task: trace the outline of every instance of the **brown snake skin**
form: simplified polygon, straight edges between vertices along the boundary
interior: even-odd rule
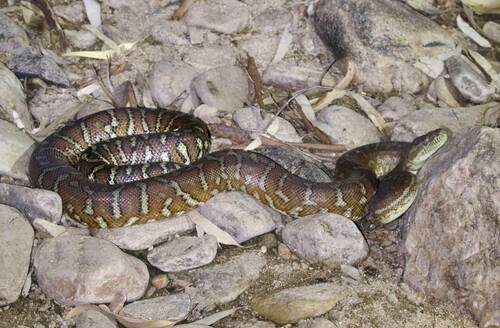
[[[340,157],[337,163],[336,180],[330,183],[321,183],[309,181],[292,174],[266,156],[253,152],[226,150],[208,154],[210,143],[210,133],[202,121],[187,114],[173,111],[141,108],[119,108],[96,113],[76,121],[46,138],[36,149],[31,157],[29,171],[34,185],[61,194],[64,208],[71,217],[92,227],[119,227],[161,219],[193,209],[220,192],[229,191],[243,191],[276,210],[297,217],[326,212],[338,213],[357,221],[368,212],[383,222],[388,222],[406,210],[415,197],[416,183],[414,173],[429,156],[446,141],[444,130],[440,129],[418,138],[413,143],[392,142],[367,145],[351,150]],[[423,150],[424,155],[416,161],[408,159]]]

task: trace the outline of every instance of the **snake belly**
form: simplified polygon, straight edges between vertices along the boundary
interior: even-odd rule
[[[64,210],[73,218],[91,227],[110,228],[145,223],[188,211],[201,205],[219,192],[240,191],[247,193],[272,208],[295,217],[299,217],[319,213],[337,213],[354,220],[361,219],[366,213],[369,202],[377,191],[379,177],[395,169],[406,158],[412,143],[383,143],[365,146],[348,152],[340,158],[336,181],[327,183],[309,181],[291,173],[269,158],[258,153],[236,150],[227,150],[209,153],[210,133],[204,122],[188,114],[173,111],[142,108],[119,108],[96,113],[78,120],[51,135],[38,145],[30,159],[29,174],[35,186],[57,192],[61,195]],[[398,176],[388,187],[404,193],[404,188],[415,188],[414,181],[405,181]],[[101,163],[82,171],[77,168],[82,157],[90,158],[89,149]],[[96,179],[105,170],[110,177],[103,179]],[[394,196],[386,201],[394,207]],[[173,171],[171,163],[181,163],[173,165],[178,169]],[[113,184],[104,184],[105,180]]]

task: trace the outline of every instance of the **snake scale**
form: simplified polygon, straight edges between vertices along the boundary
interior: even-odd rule
[[[99,112],[80,119],[60,129],[39,144],[32,155],[28,172],[35,186],[55,191],[61,195],[64,209],[71,217],[92,227],[108,228],[139,224],[168,217],[195,208],[221,191],[243,191],[274,209],[295,217],[327,212],[338,213],[356,221],[368,213],[383,223],[389,222],[401,215],[413,202],[417,188],[415,173],[425,160],[448,140],[447,129],[438,129],[416,139],[412,142],[386,142],[362,146],[346,152],[337,160],[335,181],[327,183],[309,181],[291,173],[269,158],[256,152],[227,150],[210,153],[210,134],[205,122],[188,114],[174,111],[142,108],[119,108]]]

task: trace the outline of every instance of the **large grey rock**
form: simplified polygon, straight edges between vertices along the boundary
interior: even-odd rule
[[[185,287],[185,292],[191,296],[192,304],[198,304],[192,314],[193,318],[198,318],[206,311],[213,309],[218,304],[224,304],[233,301],[242,293],[250,287],[251,283],[255,281],[266,264],[266,260],[263,254],[258,252],[246,252],[224,263],[201,268],[187,272],[168,274],[174,284],[180,285]]]
[[[18,128],[30,131],[33,129],[33,123],[30,112],[29,112],[26,101],[26,97],[21,83],[18,79],[4,64],[0,62],[0,119],[3,119],[15,124]]]
[[[27,220],[15,209],[4,205],[0,205],[0,300],[0,307],[14,302],[18,299],[24,284],[29,269],[31,249],[33,244],[34,234],[33,229]]]
[[[312,263],[322,263],[327,265],[336,266],[339,264],[353,264],[358,263],[368,256],[369,248],[363,236],[354,223],[354,222],[342,216],[335,214],[329,213],[314,215],[298,219],[286,225],[282,232],[283,240],[290,248],[302,258]]]
[[[393,91],[415,93],[421,91],[430,81],[428,77],[413,65],[420,59],[426,57],[437,58],[450,52],[454,47],[454,42],[448,33],[433,21],[398,1],[386,0],[321,0],[316,7],[314,18],[314,24],[319,35],[325,44],[332,50],[334,55],[340,62],[353,61],[356,65],[356,79],[362,84],[364,89],[370,92],[389,93]]]
[[[297,322],[304,319],[321,315],[333,308],[338,301],[347,296],[347,289],[332,283],[324,283],[315,285],[286,289],[278,292],[263,296],[257,296],[252,302],[251,306],[257,313],[265,318],[281,325]]]
[[[220,228],[230,234],[239,243],[243,242],[276,229],[276,224],[280,219],[280,214],[261,203],[251,196],[240,192],[231,192],[227,193],[221,193],[216,195],[198,209],[200,213]]]
[[[491,128],[474,128],[451,142],[446,148],[431,159],[418,175],[422,185],[414,204],[405,217],[405,231],[403,245],[406,261],[404,275],[404,280],[412,287],[434,297],[451,301],[470,310],[479,321],[488,322],[494,317],[498,318],[500,269],[498,265],[500,226],[500,142],[500,130]]]
[[[62,215],[62,201],[60,195],[54,192],[48,190],[29,188],[10,184],[0,183],[0,203],[15,207],[31,220],[38,218],[45,219],[52,222],[59,222]]]
[[[146,265],[136,258],[121,252],[119,248],[107,241],[101,239],[85,236],[61,236],[55,238],[44,240],[35,253],[33,261],[35,276],[38,284],[47,296],[63,304],[72,305],[91,303],[109,303],[118,295],[123,295],[127,301],[132,301],[142,297],[148,285],[149,275]]]
[[[185,293],[181,293],[179,294],[175,294],[147,299],[134,302],[127,305],[123,308],[120,314],[144,320],[162,320],[181,321],[186,318],[191,308],[191,301],[189,295]]]
[[[22,131],[18,129],[15,125],[4,120],[0,120],[0,140],[2,140],[2,145],[0,148],[0,175],[5,175],[28,182],[29,181],[27,169],[30,156],[35,146],[35,141]]]
[[[481,126],[487,124],[486,119],[488,115],[496,115],[497,118],[500,118],[500,104],[493,102],[487,104],[468,107],[448,108],[426,108],[414,111],[405,116],[397,122],[393,129],[391,140],[407,141],[410,142],[415,138],[438,128],[447,127],[455,136],[465,133],[469,128]]]
[[[187,25],[201,27],[226,34],[230,34],[238,32],[242,30],[248,25],[251,18],[249,8],[245,3],[234,0],[202,0],[194,2],[194,3],[186,14],[184,19]]]
[[[176,236],[194,230],[195,226],[187,215],[180,215],[171,218],[139,225],[134,225],[126,227],[107,229],[92,229],[91,232],[93,236],[110,241],[119,247],[126,250],[143,250],[166,241],[170,240]]]
[[[149,251],[147,256],[149,263],[164,272],[177,272],[196,268],[210,263],[215,257],[217,253],[218,243],[216,238],[211,235],[206,235],[200,238],[187,236],[176,238],[169,242],[160,245]]]
[[[250,102],[253,94],[253,87],[247,73],[242,69],[236,66],[220,66],[209,70],[197,76],[193,81],[192,85],[202,103],[215,107],[222,111],[232,112]]]
[[[381,134],[369,119],[348,108],[340,106],[329,106],[319,111],[316,115],[318,122],[325,123],[320,126],[321,130],[327,134],[333,143],[337,143],[344,144],[349,149],[364,145],[381,141]]]

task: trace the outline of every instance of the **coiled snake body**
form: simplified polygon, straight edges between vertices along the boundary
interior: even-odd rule
[[[367,145],[346,152],[337,161],[335,182],[321,183],[309,181],[292,174],[266,156],[253,152],[230,150],[209,153],[210,135],[207,127],[201,120],[180,112],[139,108],[121,108],[99,112],[76,121],[72,124],[64,127],[41,142],[32,155],[29,168],[30,176],[34,185],[61,194],[64,208],[71,217],[92,227],[118,227],[161,219],[195,208],[221,191],[243,191],[278,211],[298,217],[325,212],[338,213],[356,221],[368,213],[384,223],[391,221],[404,212],[413,202],[417,188],[414,174],[425,160],[447,141],[448,132],[439,128],[411,142],[390,142]]]

